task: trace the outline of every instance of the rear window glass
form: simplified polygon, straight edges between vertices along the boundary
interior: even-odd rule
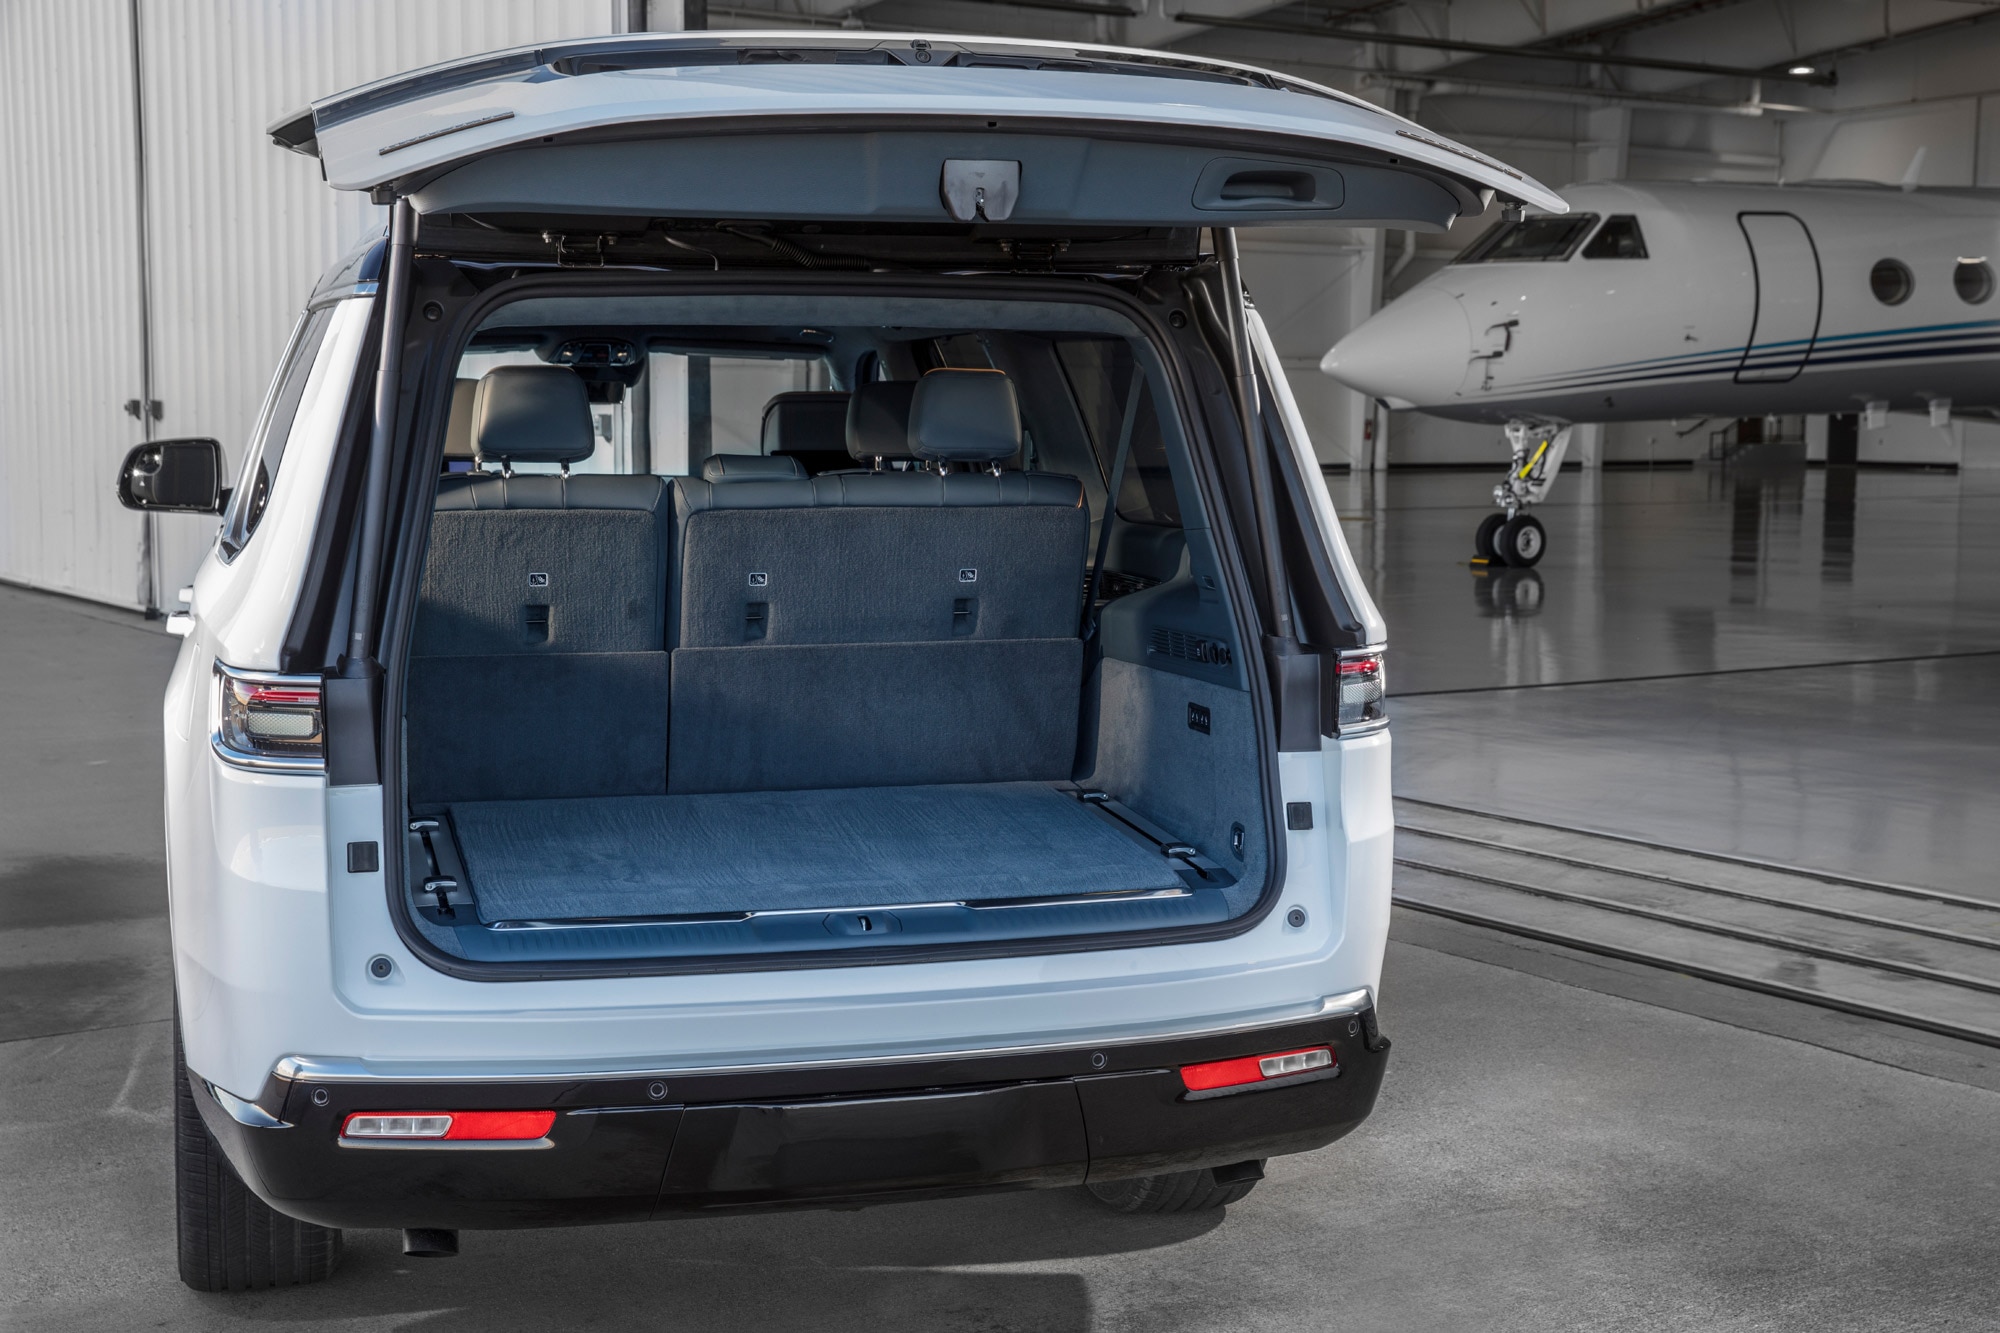
[[[1557,217],[1531,218],[1499,226],[1480,238],[1453,262],[1460,263],[1516,262],[1557,262],[1568,259],[1578,244],[1599,220],[1593,213]]]
[[[1074,339],[1057,343],[1058,357],[1085,426],[1105,485],[1110,486],[1127,403],[1137,368],[1130,344],[1120,339]],[[1150,386],[1142,386],[1134,419],[1130,451],[1118,493],[1117,513],[1127,521],[1177,527],[1183,523]]]
[[[255,531],[267,507],[310,374],[334,312],[330,305],[311,311],[298,326],[255,429],[223,529],[223,546],[231,554],[243,548]]]
[[[1629,215],[1612,216],[1582,250],[1584,259],[1646,259],[1648,255],[1644,239],[1636,218]]]

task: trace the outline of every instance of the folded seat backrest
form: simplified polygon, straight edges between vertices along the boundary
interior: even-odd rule
[[[415,623],[407,709],[411,797],[418,802],[659,792],[664,790],[667,663],[665,651],[666,487],[657,476],[475,475],[442,477]],[[505,367],[482,379],[474,410],[474,446],[480,464],[574,463],[590,456],[596,441],[583,382],[562,367]]]
[[[671,610],[674,634],[670,790],[714,791],[1063,778],[1071,766],[1081,657],[1077,628],[1089,516],[1074,478],[1016,472],[852,472],[801,479],[677,484]],[[936,463],[988,468],[1018,453],[1021,434],[1011,384],[995,372],[938,371],[922,380],[913,396],[908,434],[916,455]],[[974,375],[981,383],[969,390],[957,377]]]

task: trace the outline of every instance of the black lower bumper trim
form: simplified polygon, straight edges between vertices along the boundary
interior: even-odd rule
[[[490,1229],[620,1221],[749,1209],[838,1206],[1001,1190],[1050,1187],[1244,1162],[1323,1147],[1357,1126],[1373,1107],[1388,1057],[1369,1014],[1331,1017],[1228,1034],[1055,1052],[945,1058],[938,1061],[692,1076],[671,1080],[580,1079],[572,1083],[298,1083],[268,1090],[262,1105],[282,1105],[286,1128],[251,1128],[232,1118],[209,1097],[198,1096],[205,1119],[248,1184],[274,1208],[304,1220],[337,1227]],[[514,1153],[452,1143],[385,1152],[341,1144],[338,1129],[350,1113],[430,1110],[555,1109],[546,1150]],[[1337,1062],[1332,1076],[1280,1082],[1224,1098],[1189,1099],[1178,1066],[1313,1045],[1331,1045]]]

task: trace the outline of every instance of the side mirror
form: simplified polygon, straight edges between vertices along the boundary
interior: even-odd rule
[[[156,441],[134,447],[125,457],[118,479],[118,498],[125,507],[141,511],[221,514],[229,496],[223,484],[224,461],[220,442],[207,437]]]

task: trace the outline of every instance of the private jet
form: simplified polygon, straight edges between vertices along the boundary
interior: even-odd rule
[[[1500,565],[1533,566],[1547,547],[1546,533],[1527,509],[1544,498],[1559,471],[1574,423],[1695,417],[1864,413],[1877,426],[1891,410],[1924,411],[1940,426],[1957,410],[2000,407],[2000,306],[1993,305],[2000,234],[2000,195],[1993,191],[1825,181],[1791,185],[1703,183],[1599,183],[1567,188],[1568,213],[1530,213],[1487,230],[1453,261],[1354,329],[1324,356],[1321,371],[1393,407],[1503,426],[1511,460],[1474,542],[1480,558]]]

